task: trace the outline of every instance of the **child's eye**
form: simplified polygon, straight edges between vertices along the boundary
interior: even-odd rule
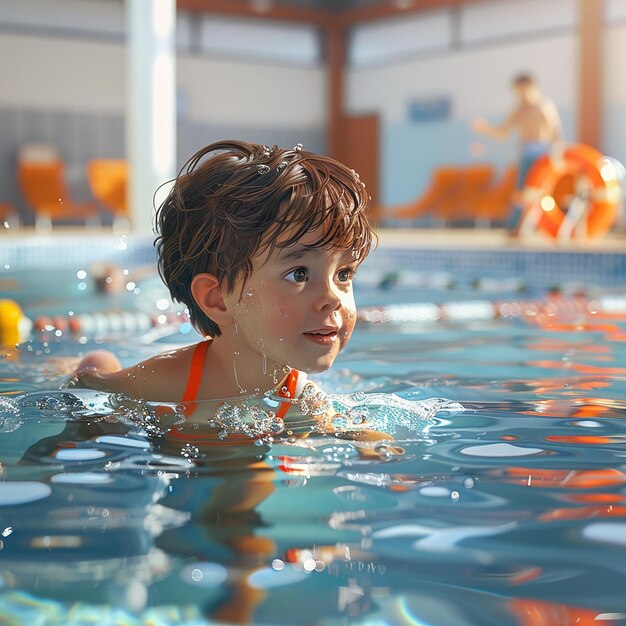
[[[350,282],[353,278],[356,271],[348,268],[343,268],[337,272],[337,277],[340,283],[346,283]]]
[[[291,282],[300,283],[308,281],[308,272],[306,268],[299,267],[293,270],[288,273],[283,278]]]

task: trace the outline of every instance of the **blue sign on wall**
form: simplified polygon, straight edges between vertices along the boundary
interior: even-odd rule
[[[449,98],[445,97],[432,98],[416,100],[409,103],[409,117],[410,121],[418,123],[447,120],[450,116],[451,108],[451,102]]]

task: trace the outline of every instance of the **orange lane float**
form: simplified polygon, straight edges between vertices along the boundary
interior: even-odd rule
[[[574,144],[567,147],[561,156],[545,155],[537,160],[528,173],[524,191],[527,213],[538,210],[538,220],[536,226],[538,230],[556,239],[585,238],[595,238],[607,233],[614,225],[618,217],[622,199],[619,164],[592,147],[584,144]]]

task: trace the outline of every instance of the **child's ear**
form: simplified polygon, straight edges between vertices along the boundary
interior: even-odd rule
[[[199,273],[192,279],[191,288],[192,295],[197,304],[208,317],[219,325],[223,325],[231,323],[232,319],[225,303],[219,281],[216,276],[208,273]]]

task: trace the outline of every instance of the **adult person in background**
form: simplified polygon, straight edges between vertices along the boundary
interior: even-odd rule
[[[495,139],[504,139],[514,132],[519,136],[520,150],[518,169],[517,189],[512,200],[512,210],[506,227],[511,235],[518,236],[523,222],[522,214],[523,206],[523,191],[527,175],[534,162],[540,157],[550,152],[557,153],[562,150],[562,126],[559,114],[553,102],[542,94],[535,80],[531,75],[525,73],[515,76],[512,83],[517,99],[517,104],[501,125],[493,125],[483,118],[475,118],[471,124],[474,131]]]

